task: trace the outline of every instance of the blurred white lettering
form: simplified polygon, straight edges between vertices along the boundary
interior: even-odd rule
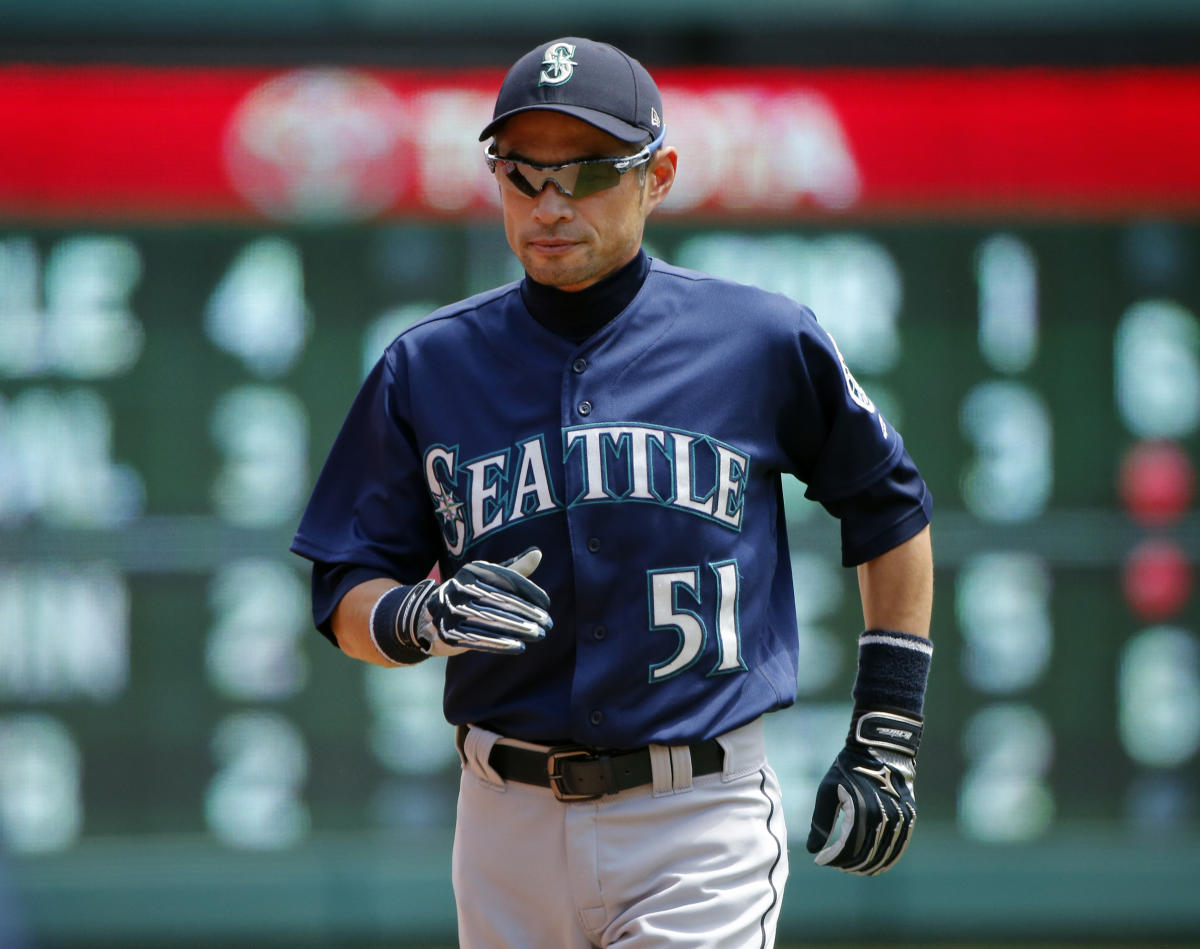
[[[52,374],[81,379],[105,378],[123,373],[136,363],[144,345],[144,330],[131,309],[130,299],[142,276],[142,257],[133,242],[116,236],[78,236],[61,240],[50,249],[43,269],[38,251],[31,238],[16,237],[0,240],[0,377],[23,378]]]
[[[845,132],[833,106],[817,93],[790,91],[779,93],[732,90],[704,94],[663,87],[669,138],[687,157],[687,173],[678,176],[663,211],[686,211],[711,204],[727,210],[784,209],[807,203],[836,211],[853,206],[861,193],[861,178]]]
[[[134,469],[112,461],[113,422],[109,407],[93,390],[81,388],[59,393],[41,387],[23,391],[8,402],[0,395],[0,525],[17,524],[31,517],[57,527],[116,527],[141,514],[146,499],[143,479]]]
[[[116,569],[105,564],[81,565],[26,563],[0,566],[0,654],[0,698],[28,701],[64,700],[84,698],[103,703],[115,699],[126,688],[130,669],[129,625],[130,597],[124,579]]]

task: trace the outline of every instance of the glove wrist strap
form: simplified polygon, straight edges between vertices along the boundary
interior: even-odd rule
[[[922,723],[919,718],[882,711],[868,710],[857,710],[853,718],[849,740],[857,742],[865,746],[894,752],[916,758],[922,734]]]
[[[860,635],[858,646],[858,668],[853,693],[857,709],[886,709],[921,719],[933,648],[932,642],[928,638],[907,633],[870,628]]]
[[[371,639],[376,649],[385,659],[394,664],[411,665],[428,658],[427,645],[418,638],[416,632],[425,603],[436,585],[432,579],[426,579],[413,586],[397,586],[384,593],[376,602],[370,615],[369,626]]]

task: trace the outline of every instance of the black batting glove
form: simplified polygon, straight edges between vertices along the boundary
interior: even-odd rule
[[[818,788],[807,848],[817,864],[830,866],[849,873],[872,876],[888,870],[900,857],[908,843],[916,818],[915,791],[915,764],[923,726],[922,718],[912,714],[856,708],[846,743]]]
[[[454,576],[440,584],[429,578],[409,588],[397,587],[380,598],[371,617],[371,634],[381,652],[395,662],[408,662],[428,656],[451,656],[470,650],[504,654],[521,653],[529,643],[543,639],[553,624],[549,613],[550,599],[544,590],[528,578],[541,561],[541,551],[532,547],[520,555],[498,564],[476,559],[462,566]]]

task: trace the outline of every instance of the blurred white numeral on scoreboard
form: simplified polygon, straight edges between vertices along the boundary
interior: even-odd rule
[[[213,506],[222,517],[239,526],[264,527],[290,522],[307,496],[308,415],[300,399],[293,393],[281,387],[262,385],[245,385],[221,395],[211,412],[211,432],[224,460],[212,487]]]
[[[1038,288],[1036,258],[1026,243],[1010,235],[999,234],[990,237],[981,244],[976,253],[975,268],[978,291],[978,340],[980,352],[994,370],[1007,373],[1017,373],[1027,368],[1036,356],[1038,345]]]
[[[85,379],[112,377],[132,368],[141,354],[145,334],[131,307],[131,297],[142,276],[142,258],[134,243],[118,236],[76,236],[63,239],[50,248],[44,267],[32,238],[12,237],[0,241],[0,377],[20,378],[49,374]]]
[[[41,853],[65,849],[76,841],[82,828],[83,814],[80,753],[73,737],[60,722],[44,714],[24,714],[0,720],[0,840],[6,848],[19,853]]]
[[[964,725],[962,739],[967,768],[960,788],[958,816],[960,826],[967,837],[990,842],[1012,842],[1036,838],[1049,829],[1054,817],[1055,801],[1045,778],[1053,762],[1054,746],[1053,734],[1045,717],[1031,706],[1020,704],[1003,704],[986,707],[975,713]]]
[[[1124,423],[1132,433],[1145,438],[1183,438],[1195,432],[1200,422],[1200,323],[1192,312],[1180,304],[1166,300],[1147,300],[1132,304],[1123,315],[1116,332],[1114,353],[1117,403]]]
[[[961,488],[964,504],[980,519],[992,521],[1019,521],[1036,517],[1046,508],[1053,487],[1052,430],[1051,416],[1041,396],[1027,385],[1006,381],[988,381],[975,386],[967,395],[960,408],[960,427],[976,452],[963,473]]]
[[[988,552],[972,556],[960,569],[955,585],[957,622],[963,638],[961,660],[964,677],[975,689],[994,694],[1007,694],[1031,687],[1048,669],[1053,647],[1053,631],[1050,611],[1051,573],[1041,558],[1025,553]]]
[[[300,795],[309,770],[307,748],[299,730],[282,716],[271,712],[253,711],[232,714],[218,724],[212,736],[212,749],[219,769],[207,788],[205,806],[207,823],[214,836],[229,846],[250,849],[278,849],[293,846],[307,836],[311,816]]]
[[[304,349],[311,326],[311,315],[304,296],[304,279],[301,254],[294,244],[281,238],[263,237],[247,245],[236,257],[208,301],[205,313],[205,328],[211,340],[222,349],[239,358],[248,369],[261,377],[273,377],[290,369]]]
[[[207,643],[206,658],[209,677],[216,688],[228,698],[252,700],[277,700],[294,694],[305,686],[308,672],[307,658],[299,645],[310,625],[308,587],[290,565],[276,560],[242,559],[226,565],[215,574],[208,592],[214,618]]]
[[[1121,654],[1118,685],[1120,736],[1130,758],[1148,767],[1175,768],[1185,763],[1200,751],[1200,642],[1187,630],[1169,626],[1158,626],[1138,632],[1124,647]]]

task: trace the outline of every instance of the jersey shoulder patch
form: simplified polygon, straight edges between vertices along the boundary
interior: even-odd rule
[[[876,411],[875,405],[852,373],[845,359],[832,335],[828,335],[829,340],[832,345],[840,363],[848,395],[853,402],[865,410],[872,413]],[[887,433],[885,427],[884,432],[885,438]]]

